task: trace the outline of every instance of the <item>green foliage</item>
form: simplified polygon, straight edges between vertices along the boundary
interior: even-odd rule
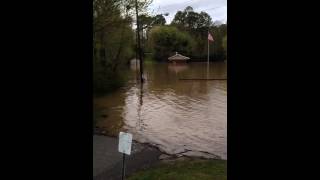
[[[226,55],[227,53],[227,34],[223,39],[222,45],[224,50],[225,50]]]
[[[154,168],[138,172],[127,179],[132,180],[149,180],[153,179],[162,180],[181,180],[179,179],[188,180],[227,180],[227,161],[221,160],[192,160],[188,161],[183,161],[171,163],[164,163]]]
[[[166,21],[162,14],[159,14],[155,16],[150,16],[146,14],[143,14],[139,15],[139,21],[142,28],[140,29],[146,29],[156,25],[165,25]]]
[[[166,21],[164,17],[162,16],[164,15],[156,15],[154,18],[153,26],[154,25],[165,25]]]
[[[94,93],[101,93],[110,91],[119,87],[123,84],[124,81],[122,76],[119,72],[122,67],[135,55],[135,45],[134,41],[135,34],[131,27],[135,11],[135,0],[93,0],[93,47],[94,55],[93,53],[94,79]],[[138,8],[140,12],[145,11],[147,6],[151,3],[151,0],[138,0]]]
[[[149,27],[153,22],[153,17],[150,16],[146,14],[142,14],[140,15],[139,16],[139,24],[140,22],[141,29],[145,29]]]
[[[227,25],[225,24],[223,24],[219,26],[211,26],[209,31],[210,31],[213,36],[213,37],[215,41],[212,43],[210,51],[213,53],[209,53],[214,56],[214,59],[221,60],[225,60],[226,56],[225,50],[223,46],[223,39],[227,34]]]
[[[193,44],[193,41],[191,37],[188,33],[180,31],[177,28],[169,26],[160,26],[153,28],[150,33],[150,36],[151,46],[153,50],[154,58],[157,60],[167,60],[168,57],[176,52],[180,52],[183,54],[187,54],[187,55],[191,53]]]
[[[155,16],[150,16],[146,14],[143,14],[139,16],[139,21],[141,26],[142,32],[143,30],[142,37],[142,48],[144,52],[150,52],[151,50],[149,39],[150,29],[155,26],[160,26],[165,25],[166,21],[162,14],[159,14]]]
[[[210,25],[212,25],[212,21],[210,16],[205,12],[201,12],[201,13],[194,12],[192,7],[188,6],[189,7],[186,7],[184,11],[178,11],[175,16],[171,24],[179,28],[179,29],[186,30],[192,33],[193,32],[198,32],[200,29],[200,31],[207,30]]]
[[[122,86],[122,85],[124,81],[123,77],[120,75],[118,71],[114,72],[106,67],[104,67],[96,63],[94,65],[93,77],[93,81],[94,93],[97,94],[102,94],[108,92],[109,92]]]

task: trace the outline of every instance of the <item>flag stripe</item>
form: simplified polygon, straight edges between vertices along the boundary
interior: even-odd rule
[[[214,40],[211,34],[209,32],[208,35],[208,40],[210,41],[214,41]]]

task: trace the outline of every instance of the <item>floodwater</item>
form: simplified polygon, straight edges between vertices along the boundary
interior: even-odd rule
[[[110,121],[121,122],[124,130],[133,134],[133,139],[143,143],[148,143],[157,146],[163,151],[169,154],[178,154],[190,156],[199,156],[209,158],[216,158],[217,156],[223,159],[227,159],[227,80],[198,80],[201,79],[210,78],[227,79],[227,62],[222,62],[210,63],[209,68],[206,63],[192,63],[180,64],[158,63],[146,63],[144,66],[144,74],[146,81],[142,86],[137,79],[139,70],[136,69],[135,61],[132,61],[131,68],[128,68],[129,80],[124,88],[106,96],[100,97],[94,100],[96,107],[100,107],[99,111],[106,111],[107,117],[98,121],[98,127],[106,127]],[[182,79],[199,79],[197,80],[180,80]]]

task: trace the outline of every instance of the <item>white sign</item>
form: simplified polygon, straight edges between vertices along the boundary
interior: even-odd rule
[[[132,134],[123,132],[120,132],[119,135],[119,144],[118,148],[119,152],[124,153],[128,155],[130,155],[131,151],[132,139]]]

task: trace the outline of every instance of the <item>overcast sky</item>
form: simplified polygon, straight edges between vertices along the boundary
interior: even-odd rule
[[[227,21],[227,0],[153,0],[152,4],[150,6],[150,12],[154,15],[164,13],[169,13],[169,16],[165,17],[168,24],[169,23],[170,23],[174,17],[174,16],[178,10],[182,11],[188,6],[194,7],[193,8],[195,12],[198,12],[204,11],[206,12],[210,15],[214,23],[216,20],[221,21],[224,23]]]

